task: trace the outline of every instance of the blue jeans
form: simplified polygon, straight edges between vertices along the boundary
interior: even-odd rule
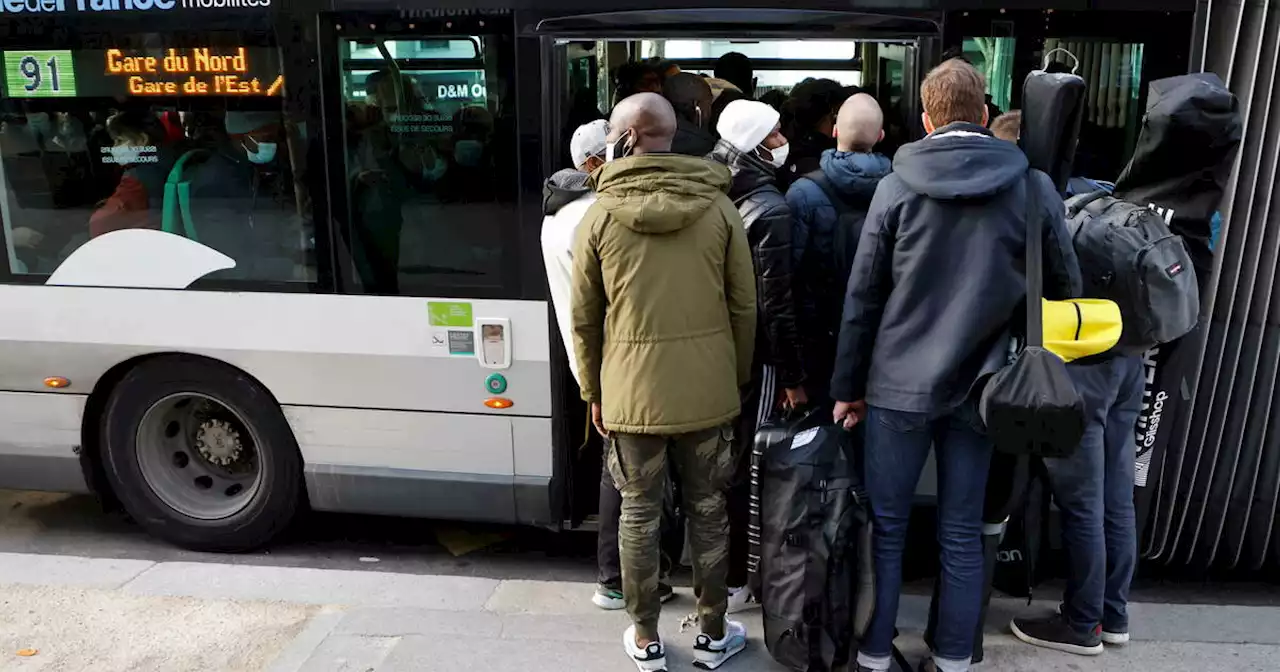
[[[902,560],[915,490],[931,447],[937,451],[938,479],[938,531],[942,569],[935,655],[946,660],[970,661],[983,597],[982,519],[986,481],[993,448],[972,405],[967,405],[941,416],[870,407],[866,419],[866,482],[873,516],[876,581],[876,609],[860,652],[873,658],[891,655],[902,580]]]
[[[1055,500],[1061,510],[1063,543],[1068,557],[1069,574],[1064,594],[1064,616],[1073,627],[1085,633],[1101,624],[1107,632],[1128,632],[1127,602],[1137,554],[1134,500],[1135,426],[1141,407],[1144,384],[1144,367],[1139,357],[1121,357],[1093,364],[1067,366],[1074,384],[1083,398],[1086,411],[1086,431],[1078,451],[1070,458],[1045,460]]]

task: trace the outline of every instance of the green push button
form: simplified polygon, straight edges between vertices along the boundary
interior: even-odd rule
[[[508,384],[504,376],[498,373],[493,373],[486,378],[485,385],[489,393],[494,394],[502,394],[507,390]]]

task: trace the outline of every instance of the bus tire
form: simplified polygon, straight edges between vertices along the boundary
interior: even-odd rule
[[[186,549],[238,553],[264,545],[287,527],[299,509],[302,497],[302,461],[296,440],[277,402],[262,385],[237,369],[210,360],[188,356],[166,356],[144,362],[126,374],[108,398],[102,424],[103,467],[109,482],[127,513],[151,534]]]

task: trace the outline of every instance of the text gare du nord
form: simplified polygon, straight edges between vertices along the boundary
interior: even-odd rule
[[[265,83],[259,78],[249,76],[250,68],[249,52],[244,46],[229,54],[218,54],[208,48],[194,48],[185,54],[176,49],[168,49],[164,57],[128,55],[119,49],[106,50],[106,71],[108,75],[128,76],[128,92],[133,95],[276,95],[282,82],[282,77],[277,77],[273,82]]]

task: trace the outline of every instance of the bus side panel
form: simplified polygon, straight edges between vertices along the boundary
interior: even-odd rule
[[[284,409],[303,453],[309,500],[314,509],[387,515],[540,524],[551,524],[548,490],[551,475],[550,420],[546,418],[521,418],[289,406]]]
[[[548,522],[552,450],[548,310],[545,301],[439,300],[425,298],[152,290],[81,287],[0,286],[0,304],[7,314],[24,316],[0,325],[0,391],[0,418],[23,418],[27,437],[18,448],[12,447],[20,432],[0,441],[0,456],[23,470],[3,469],[1,487],[85,490],[74,451],[80,440],[80,418],[86,397],[108,370],[135,357],[160,353],[189,353],[224,362],[241,370],[265,386],[286,411],[302,450],[316,509],[498,521]],[[510,367],[486,369],[471,351],[482,343],[473,327],[489,317],[507,321],[511,346]],[[62,456],[69,466],[47,475],[28,465],[37,446],[41,456]],[[45,377],[67,377],[71,385],[57,392],[45,391]],[[513,404],[505,409],[485,405],[497,395]]]
[[[0,396],[0,481],[0,489],[16,489],[84,493],[89,492],[81,467],[78,454],[81,442],[81,420],[87,397],[80,395],[2,392]]]

